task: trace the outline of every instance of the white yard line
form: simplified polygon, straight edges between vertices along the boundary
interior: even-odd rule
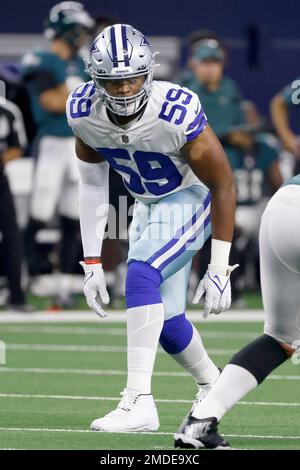
[[[26,432],[24,431],[33,432],[51,432],[58,433],[56,432],[67,433],[84,433],[95,434],[96,432],[89,429],[71,429],[49,428],[33,428],[11,427],[0,427],[0,431],[17,431]],[[129,432],[131,433],[125,432],[118,432],[113,434],[126,434],[159,435],[173,435],[173,433],[165,432],[143,432],[137,431],[135,432]]]
[[[0,330],[0,336],[4,331],[4,333],[37,334],[67,334],[76,335],[111,336],[126,336],[126,329],[122,327],[123,328],[106,328],[92,327],[88,328],[84,327],[66,327],[62,326],[40,327],[29,326],[22,324],[22,326],[4,325],[2,323]]]
[[[64,374],[87,375],[94,375],[123,376],[128,373],[124,370],[118,370],[96,369],[68,369],[46,368],[24,368],[10,367],[2,366],[0,369],[0,373],[22,373],[29,374],[33,373],[40,374]],[[168,377],[190,377],[190,375],[184,372],[154,372],[153,376]]]
[[[79,352],[81,353],[86,352],[90,353],[94,352],[127,353],[127,347],[111,346],[85,345],[73,345],[35,344],[18,344],[20,343],[12,344],[6,344],[6,349],[9,350],[33,351],[64,352]],[[229,355],[234,354],[237,350],[221,349],[207,349],[207,353],[215,355]],[[160,347],[156,353],[162,354],[164,352]]]
[[[126,337],[126,328],[116,328],[70,327],[61,326],[45,327],[35,327],[24,325],[20,326],[2,325],[0,329],[0,333],[33,334],[59,334],[82,335],[105,336],[122,336]],[[213,338],[231,339],[254,339],[261,333],[255,332],[215,331],[201,331],[200,329],[201,336],[205,338]]]
[[[18,344],[20,343],[12,344],[7,343],[6,346],[6,350],[37,351],[41,351],[64,352],[100,352],[123,353],[127,351],[127,347],[117,346],[109,346],[87,345],[66,345],[44,344]]]
[[[16,398],[25,399],[23,398],[42,399],[71,400],[88,401],[119,401],[120,397],[89,396],[57,395],[33,394],[24,394],[4,393],[0,393],[0,398]],[[247,406],[263,406],[286,407],[300,407],[300,403],[278,402],[247,401],[241,401],[236,404]],[[191,404],[193,400],[177,399],[163,399],[155,398],[156,403],[172,403]]]
[[[4,451],[9,450],[22,450],[24,449],[12,448],[0,448],[1,451],[6,450]]]
[[[87,433],[91,434],[96,432],[86,429],[70,429],[48,428],[37,428],[15,427],[0,427],[0,431],[8,431],[33,432],[42,432],[65,433]],[[287,439],[296,440],[300,439],[300,436],[295,436],[273,435],[256,435],[234,434],[224,434],[225,437],[249,438],[262,439]],[[128,434],[149,435],[162,435],[173,436],[174,433],[168,432],[162,432],[158,431],[152,432],[139,432],[115,432],[112,434]]]
[[[127,375],[127,371],[123,370],[93,369],[71,369],[43,368],[23,368],[0,366],[0,373],[20,373],[29,374],[34,373],[41,374],[63,374],[86,375],[102,375],[115,376],[113,375],[122,376]],[[157,371],[153,373],[154,376],[165,377],[189,377],[190,379],[190,374],[183,372],[169,372]],[[300,381],[300,375],[272,375],[268,377],[267,376],[267,380]]]
[[[11,313],[0,312],[0,323],[70,323],[97,323],[101,322],[105,323],[126,322],[126,315],[124,310],[120,311],[113,311],[107,310],[108,317],[104,319],[99,319],[97,315],[88,310],[86,311],[74,311],[50,313],[46,311],[40,311],[32,313],[23,314],[10,312]],[[202,318],[202,310],[197,311],[187,311],[187,316],[191,321],[208,323],[231,322],[262,322],[264,318],[263,310],[234,310],[218,315],[212,315],[204,321]]]

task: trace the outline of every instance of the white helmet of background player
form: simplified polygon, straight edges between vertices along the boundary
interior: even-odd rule
[[[154,56],[151,50],[149,43],[143,34],[131,26],[124,24],[115,24],[106,28],[98,35],[94,41],[89,55],[88,70],[95,84],[97,92],[107,108],[115,114],[126,116],[135,114],[143,107],[149,98],[153,80]],[[140,90],[136,95],[128,97],[115,97],[108,94],[104,86],[105,80],[120,79],[127,79],[140,76],[146,75],[145,81]]]
[[[51,40],[58,38],[60,38],[71,46],[72,48],[77,49],[81,46],[81,35],[84,33],[90,33],[95,23],[89,14],[85,9],[82,3],[75,1],[63,1],[53,6],[49,12],[49,16],[45,23],[45,30],[44,32],[47,38]]]

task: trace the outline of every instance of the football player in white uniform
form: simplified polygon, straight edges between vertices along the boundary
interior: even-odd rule
[[[126,282],[128,369],[127,385],[117,409],[90,424],[93,430],[116,431],[158,430],[159,422],[155,405],[151,392],[151,379],[158,343],[193,376],[200,388],[195,401],[198,401],[219,377],[219,370],[207,355],[198,332],[185,317],[186,291],[192,257],[212,232],[212,258],[206,274],[195,295],[195,303],[205,294],[204,316],[228,309],[231,301],[229,255],[233,231],[236,194],[232,172],[222,147],[208,124],[198,98],[193,92],[172,83],[153,81],[154,58],[149,44],[144,35],[129,25],[118,24],[108,27],[97,36],[91,48],[88,67],[92,81],[78,86],[69,97],[67,104],[68,121],[76,137],[76,151],[80,176],[79,207],[82,239],[85,259],[82,263],[85,273],[84,292],[89,306],[101,317],[106,316],[101,304],[107,304],[109,300],[101,263],[101,247],[105,229],[108,200],[108,174],[109,166],[121,174],[126,187],[136,199],[129,239],[128,268]]]
[[[259,236],[260,252],[261,285],[265,316],[264,334],[253,341],[237,352],[225,367],[219,379],[202,401],[195,406],[193,411],[184,421],[175,435],[175,447],[188,448],[228,448],[229,444],[218,432],[217,425],[223,417],[241,398],[260,384],[275,369],[282,364],[291,356],[294,363],[299,365],[300,359],[300,312],[299,308],[300,242],[300,174],[289,180],[276,192],[267,205],[262,217]]]

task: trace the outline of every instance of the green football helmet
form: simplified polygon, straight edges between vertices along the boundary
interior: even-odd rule
[[[94,21],[85,9],[82,3],[74,1],[63,1],[53,6],[50,11],[49,16],[45,23],[45,34],[48,39],[52,40],[56,38],[60,38],[75,49],[80,47],[80,39],[83,32],[89,33],[94,26]]]

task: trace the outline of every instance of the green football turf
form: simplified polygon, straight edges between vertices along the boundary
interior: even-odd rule
[[[167,354],[160,352],[157,357],[153,382],[153,392],[156,399],[161,423],[160,434],[129,434],[97,433],[89,431],[90,422],[115,407],[121,390],[125,387],[126,351],[125,324],[107,323],[99,321],[99,323],[87,324],[62,323],[36,324],[0,324],[0,339],[7,343],[7,364],[0,367],[0,448],[35,449],[133,449],[156,450],[171,449],[173,445],[172,435],[189,409],[191,403],[183,403],[179,400],[192,400],[196,391],[194,383]],[[300,432],[299,367],[289,361],[272,374],[274,378],[268,379],[225,416],[220,427],[221,432],[227,436],[233,448],[244,449],[300,449]],[[218,366],[224,366],[234,352],[261,332],[262,325],[258,323],[202,323],[197,325],[202,332],[204,342]]]
[[[259,292],[246,292],[241,295],[241,299],[244,301],[246,309],[262,309],[262,303],[261,296]],[[53,299],[46,297],[38,297],[29,293],[27,301],[37,310],[47,310],[52,307]],[[78,294],[74,296],[74,302],[69,310],[85,310],[87,307],[86,301],[83,295]],[[125,299],[118,299],[115,301],[115,305],[110,305],[109,308],[113,310],[116,309],[121,309],[121,310],[125,308]],[[198,310],[200,306],[191,304],[188,308],[191,310]],[[6,310],[4,306],[0,307],[0,311]]]

